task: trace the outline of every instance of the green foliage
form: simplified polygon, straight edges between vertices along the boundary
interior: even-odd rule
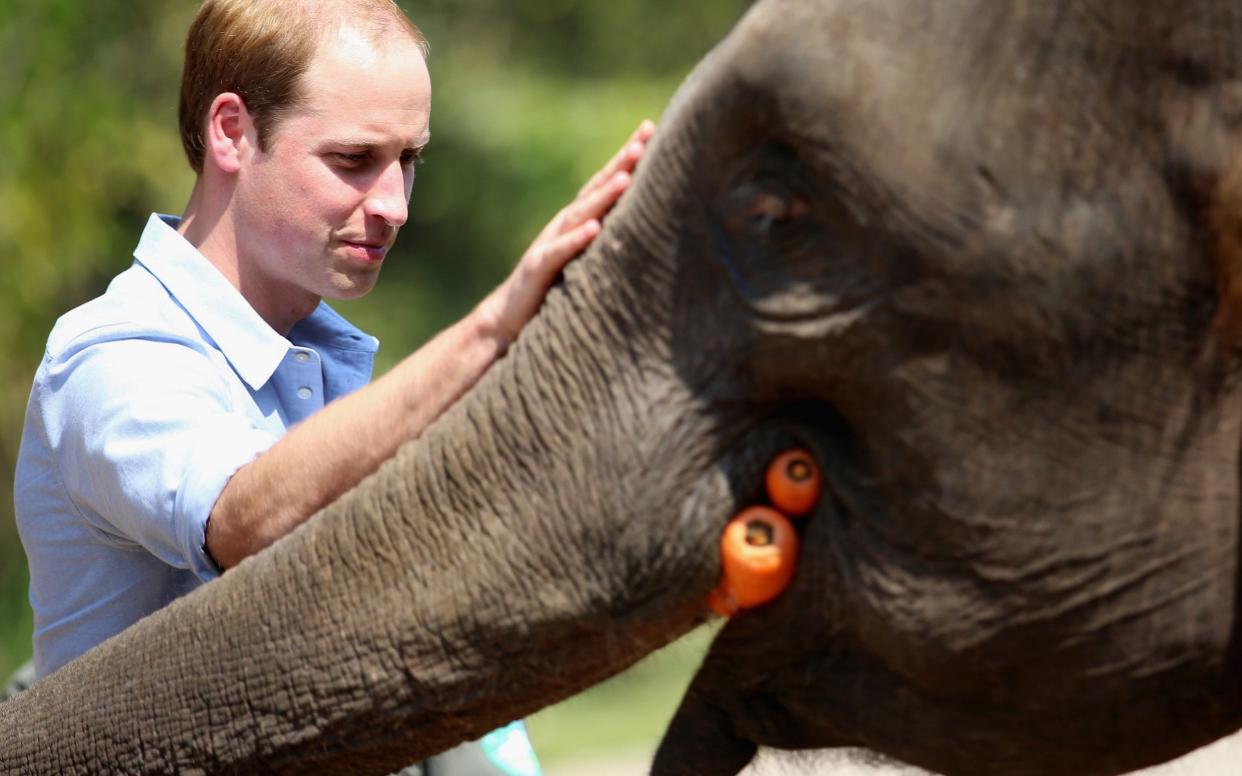
[[[26,396],[49,329],[58,315],[102,290],[110,276],[127,266],[137,228],[155,203],[184,201],[192,180],[181,161],[174,121],[180,35],[192,8],[167,9],[155,2],[45,0],[0,5],[0,103],[0,289],[5,294],[0,313],[0,463],[4,473],[0,495],[0,676],[29,654],[30,617],[25,598],[27,577],[12,518],[11,484]]]
[[[345,313],[384,342],[378,369],[383,370],[468,309],[504,274],[537,231],[646,116],[655,119],[683,76],[741,14],[745,0],[693,0],[672,6],[650,0],[609,3],[555,0],[429,0],[403,4],[432,42],[430,65],[434,85],[433,140],[419,173],[411,218],[375,292],[368,299],[341,306]],[[194,179],[183,159],[175,123],[181,46],[195,3],[145,0],[16,0],[0,10],[0,191],[0,353],[0,482],[0,678],[29,655],[30,616],[25,594],[27,576],[12,517],[10,487],[26,397],[48,331],[59,314],[101,292],[111,277],[129,265],[132,248],[150,211],[180,212]]]

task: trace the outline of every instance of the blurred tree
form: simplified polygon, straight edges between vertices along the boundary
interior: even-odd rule
[[[368,299],[342,306],[346,314],[382,339],[381,371],[467,309],[501,278],[535,233],[645,116],[656,116],[682,77],[740,15],[746,0],[692,0],[672,6],[653,0],[607,3],[555,0],[430,0],[402,4],[432,41],[433,141],[419,173],[411,218],[376,290]],[[133,246],[150,211],[179,212],[193,183],[175,131],[182,41],[197,3],[148,0],[11,0],[0,4],[0,225],[0,350],[6,357],[0,365],[0,537],[0,676],[28,656],[30,626],[24,562],[12,519],[11,478],[29,385],[50,327],[61,313],[101,292],[111,276],[128,266]]]
[[[169,8],[152,0],[32,1],[0,4],[0,121],[0,279],[5,301],[0,307],[0,386],[0,466],[5,474],[0,490],[0,615],[1,675],[29,654],[29,610],[25,600],[26,574],[12,519],[11,485],[25,401],[49,328],[59,314],[101,291],[108,278],[128,265],[136,227],[154,203],[183,200],[189,181],[174,132],[180,39],[192,8]]]

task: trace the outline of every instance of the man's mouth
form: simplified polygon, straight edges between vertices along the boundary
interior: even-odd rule
[[[353,257],[366,262],[378,262],[383,260],[391,246],[390,242],[357,241],[342,239],[340,243],[347,253]]]

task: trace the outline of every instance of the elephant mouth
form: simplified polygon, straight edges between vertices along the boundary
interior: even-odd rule
[[[728,481],[733,507],[738,510],[764,500],[764,474],[771,461],[782,452],[791,448],[804,448],[819,462],[824,474],[824,489],[821,499],[834,511],[844,508],[834,484],[853,476],[855,471],[853,434],[841,413],[829,403],[815,398],[786,403],[761,415],[752,424],[738,428],[730,437],[718,464]]]
[[[807,451],[818,463],[823,483],[818,501],[810,512],[791,519],[802,549],[794,580],[816,566],[824,549],[822,538],[832,533],[830,524],[848,519],[846,503],[841,494],[850,492],[849,483],[857,479],[853,437],[841,413],[823,400],[798,400],[755,413],[749,423],[721,424],[729,432],[721,438],[711,464],[692,477],[690,489],[681,505],[677,534],[694,537],[697,559],[688,561],[704,570],[697,585],[716,589],[721,583],[721,545],[726,526],[740,514],[754,506],[773,507],[765,485],[766,474],[774,459],[793,448]],[[809,544],[805,541],[814,524],[815,541]]]
[[[817,460],[824,484],[818,503],[809,515],[792,520],[802,548],[792,584],[774,600],[735,614],[720,631],[671,724],[651,772],[660,776],[688,773],[683,763],[697,762],[695,773],[734,774],[751,761],[760,744],[794,748],[819,740],[818,731],[804,728],[788,711],[801,700],[797,693],[787,698],[784,691],[800,686],[797,677],[814,677],[818,670],[820,637],[835,627],[830,604],[833,572],[832,535],[849,516],[842,494],[858,476],[853,436],[842,414],[821,399],[789,402],[759,414],[750,425],[734,424],[715,468],[704,475],[697,486],[720,498],[708,508],[700,492],[690,498],[700,507],[711,510],[699,516],[724,525],[736,512],[765,500],[765,474],[771,461],[789,448],[803,448]],[[751,710],[763,708],[760,718],[780,723],[755,729]],[[719,552],[719,533],[711,551]]]

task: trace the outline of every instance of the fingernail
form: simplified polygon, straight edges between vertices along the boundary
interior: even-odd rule
[[[626,151],[629,156],[640,156],[643,150],[643,145],[636,141],[628,144]]]

